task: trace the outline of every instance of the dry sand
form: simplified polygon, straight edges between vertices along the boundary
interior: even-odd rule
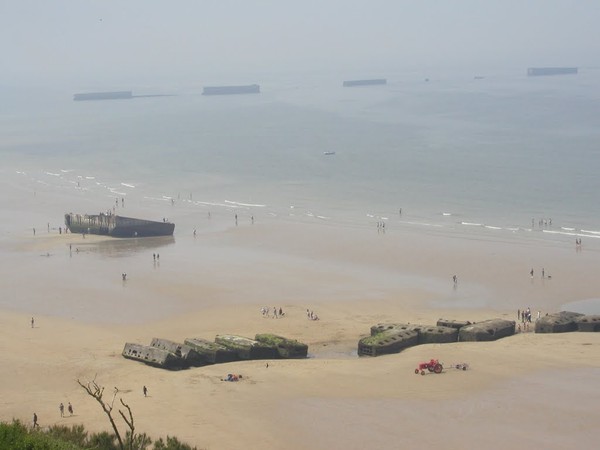
[[[418,346],[394,355],[375,358],[356,358],[357,341],[376,323],[394,321],[433,324],[441,317],[476,321],[495,317],[515,319],[518,307],[544,313],[558,311],[563,303],[598,296],[600,285],[596,272],[600,258],[596,242],[576,253],[573,246],[507,238],[475,239],[459,235],[416,234],[408,228],[391,228],[383,235],[372,229],[343,229],[325,224],[257,221],[256,225],[176,236],[176,243],[158,240],[116,244],[111,240],[43,232],[5,237],[1,243],[4,256],[0,262],[3,298],[0,304],[0,420],[20,419],[29,422],[35,410],[42,426],[82,423],[91,430],[109,429],[99,407],[75,382],[95,379],[112,399],[114,389],[133,409],[138,430],[156,437],[172,435],[204,449],[343,449],[423,447],[470,448],[480,445],[492,449],[531,443],[547,449],[593,446],[598,442],[600,351],[600,334],[588,333],[544,335],[524,333],[490,343],[463,343]],[[260,332],[273,332],[309,343],[309,360],[253,361],[216,365],[175,372],[161,370],[121,358],[124,342],[148,343],[154,336],[177,340],[227,333],[251,336]],[[446,370],[442,375],[415,376],[416,364],[434,357],[445,363],[469,362],[469,371]],[[259,311],[263,305],[282,307],[286,313],[283,319],[264,318]],[[76,416],[60,418],[58,404],[72,402]],[[235,384],[219,380],[228,373],[243,374],[243,380]],[[307,307],[319,314],[319,322],[306,319]],[[542,266],[552,279],[540,279]],[[454,289],[451,275],[458,274],[458,286]],[[527,275],[532,266],[537,272],[534,280]],[[155,251],[161,255],[158,265],[152,261]],[[150,390],[147,399],[142,394],[143,384]]]

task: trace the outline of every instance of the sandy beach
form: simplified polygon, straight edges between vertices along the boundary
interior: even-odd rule
[[[559,311],[565,302],[595,297],[600,290],[600,281],[592,275],[600,254],[594,242],[580,252],[567,245],[516,241],[509,239],[473,239],[459,235],[417,234],[399,224],[382,234],[375,229],[347,229],[329,225],[257,220],[256,224],[212,230],[208,224],[194,238],[189,230],[178,230],[176,242],[140,239],[125,241],[45,231],[4,237],[1,263],[3,300],[0,318],[1,384],[0,419],[30,421],[35,410],[42,426],[82,423],[95,432],[109,427],[99,407],[75,382],[96,380],[111,398],[114,392],[132,407],[138,430],[155,438],[173,435],[202,449],[350,449],[416,446],[458,448],[502,448],[527,442],[551,449],[591,445],[598,440],[597,379],[600,372],[600,335],[589,333],[546,335],[523,333],[494,342],[422,345],[379,358],[357,358],[357,340],[369,333],[370,326],[384,321],[434,324],[440,317],[476,321],[496,317],[516,320],[517,309],[529,307],[535,314]],[[154,336],[180,341],[190,337],[213,339],[216,334],[237,334],[251,337],[260,332],[274,332],[309,344],[308,360],[247,361],[169,372],[124,359],[121,354],[125,342],[149,343]],[[469,371],[447,369],[441,376],[415,376],[416,364],[434,357],[448,365],[467,361]],[[282,307],[285,318],[264,318],[259,311],[262,306]],[[60,418],[58,404],[72,402],[75,416]],[[242,381],[231,384],[220,380],[228,373],[243,374]],[[318,321],[307,320],[307,308],[320,315]],[[551,278],[540,278],[542,266]],[[142,395],[142,386],[148,387],[148,398]],[[452,274],[459,276],[456,288],[452,281]],[[539,272],[531,279],[530,267]]]

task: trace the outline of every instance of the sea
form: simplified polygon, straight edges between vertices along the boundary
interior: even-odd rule
[[[131,213],[176,222],[176,233],[189,233],[206,214],[237,214],[258,219],[327,222],[337,226],[374,227],[381,222],[431,233],[457,233],[475,236],[543,240],[574,243],[576,238],[588,243],[600,239],[600,176],[600,69],[581,69],[577,75],[527,77],[525,69],[486,74],[401,72],[385,74],[387,85],[342,87],[342,79],[325,74],[297,75],[258,75],[229,84],[261,84],[261,94],[218,96],[202,96],[202,80],[188,86],[175,84],[128,86],[139,97],[127,100],[73,101],[74,92],[86,92],[75,87],[0,88],[4,98],[0,111],[0,176],[4,182],[30,195],[53,192],[64,199],[63,211],[41,210],[38,217],[3,221],[4,236],[28,232],[35,222],[59,227],[65,212],[101,213],[126,202]],[[87,91],[124,90],[123,86],[101,85]]]

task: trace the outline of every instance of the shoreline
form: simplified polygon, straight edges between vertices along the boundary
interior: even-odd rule
[[[196,236],[182,233],[167,241],[153,238],[121,239],[44,232],[37,236],[4,234],[0,244],[5,256],[0,261],[3,295],[0,301],[0,350],[3,354],[0,420],[18,418],[28,424],[35,410],[41,425],[83,423],[90,432],[110,429],[96,402],[86,396],[75,380],[96,380],[111,393],[114,386],[133,409],[138,429],[156,438],[171,435],[200,448],[239,449],[253,446],[267,449],[355,449],[371,446],[423,445],[423,435],[429,445],[464,446],[464,437],[476,426],[478,442],[486,441],[489,449],[521,444],[534,424],[545,434],[534,438],[546,448],[564,448],[578,426],[577,445],[595,442],[598,398],[593,394],[600,358],[599,333],[570,333],[551,335],[524,333],[491,342],[416,345],[397,354],[372,358],[355,356],[359,338],[369,334],[370,326],[383,322],[407,322],[433,326],[439,318],[478,321],[495,318],[516,319],[517,309],[531,308],[533,314],[559,311],[564,303],[598,297],[600,281],[595,274],[600,254],[592,245],[578,252],[570,243],[485,238],[391,227],[381,234],[374,228],[274,219],[234,225],[230,216],[216,214]],[[126,341],[148,344],[154,336],[180,342],[191,336],[213,340],[216,334],[237,334],[250,337],[263,332],[275,333],[309,344],[309,359],[298,360],[247,361],[170,372],[125,359],[120,355]],[[433,357],[447,364],[466,362],[470,367],[466,372],[447,370],[440,376],[415,376],[414,366]],[[282,319],[264,318],[259,311],[262,306],[281,307],[286,314]],[[57,405],[71,401],[76,416],[60,419]],[[228,373],[244,374],[243,382],[231,383],[219,381]],[[307,321],[306,308],[316,312],[321,320]],[[432,419],[449,424],[431,430]],[[148,386],[149,397],[143,397],[142,386]],[[570,375],[578,385],[565,384]],[[160,262],[153,260],[153,253],[160,253]],[[545,412],[553,406],[553,420]],[[542,267],[551,278],[541,278]]]

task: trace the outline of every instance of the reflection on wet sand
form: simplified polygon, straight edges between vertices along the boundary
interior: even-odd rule
[[[147,250],[150,250],[168,246],[174,244],[175,240],[174,236],[162,236],[160,237],[128,238],[111,238],[97,242],[81,243],[77,244],[77,251],[84,252],[94,252],[106,257],[123,257]]]

